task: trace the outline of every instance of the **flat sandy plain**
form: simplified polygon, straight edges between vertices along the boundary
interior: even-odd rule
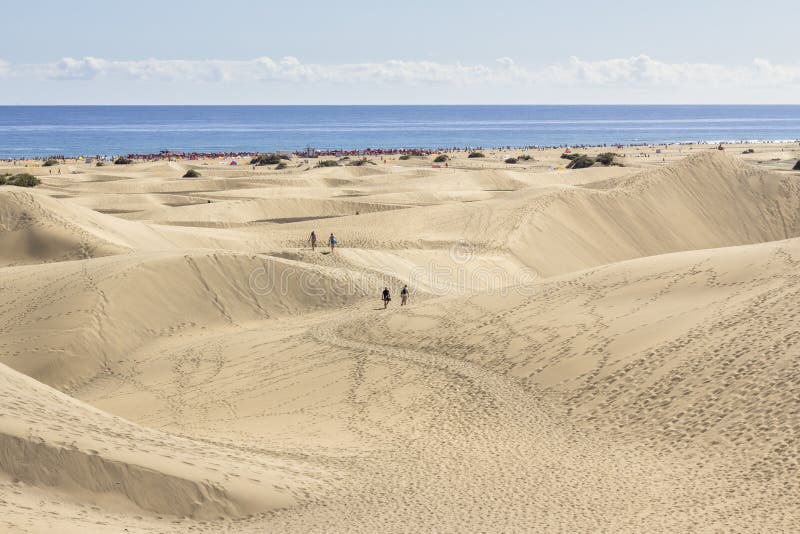
[[[800,519],[800,173],[789,170],[800,155],[800,145],[744,145],[620,149],[623,166],[565,170],[557,150],[527,152],[535,159],[510,165],[501,160],[521,151],[487,151],[484,160],[453,154],[447,168],[433,168],[431,158],[370,158],[375,164],[314,169],[295,158],[286,169],[185,160],[98,167],[78,162],[30,170],[44,180],[36,189],[0,188],[0,532],[304,532],[798,532]],[[411,288],[410,305],[401,309],[398,296],[403,283]],[[385,285],[395,297],[385,312],[378,297]],[[331,254],[323,243],[333,231],[341,245]],[[306,240],[314,229],[323,246],[312,252]],[[201,172],[200,178],[181,178],[189,167]]]

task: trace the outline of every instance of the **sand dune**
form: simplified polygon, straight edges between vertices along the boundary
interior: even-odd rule
[[[343,218],[336,222],[337,234],[346,242],[362,248],[450,247],[464,242],[478,254],[489,251],[511,255],[546,277],[622,260],[677,251],[755,243],[800,235],[797,176],[780,174],[747,166],[724,154],[713,151],[692,156],[674,166],[649,170],[619,179],[592,181],[582,186],[554,185],[535,186],[476,202],[445,202],[413,212],[408,211]]]
[[[10,265],[98,257],[122,252],[127,249],[124,244],[113,240],[100,221],[102,216],[66,203],[62,203],[45,195],[19,191],[5,190],[0,192],[0,265]]]
[[[545,275],[549,275],[622,260],[677,251],[736,245],[788,238],[800,235],[799,197],[800,180],[793,176],[782,176],[746,166],[723,154],[711,152],[691,157],[671,167],[649,171],[640,175],[596,183],[536,199],[525,207],[529,210],[519,225],[511,247],[514,252]]]
[[[359,167],[270,169],[172,162],[134,165],[78,175],[43,176],[44,186],[31,191],[0,187],[0,526],[22,532],[514,532],[546,531],[591,532],[797,531],[800,527],[798,313],[800,245],[800,174],[709,150],[686,158],[683,147],[665,151],[659,160],[626,158],[626,167],[560,170],[559,152],[538,152],[534,162],[511,169],[494,152],[478,163],[454,153],[447,169],[434,169],[422,158]],[[396,294],[404,283],[412,288],[410,307],[384,309],[377,296],[385,285]],[[311,230],[340,237],[340,249],[311,251],[305,239]],[[190,166],[201,170],[203,178],[182,180],[179,174]]]
[[[47,384],[62,387],[92,378],[104,372],[134,349],[158,337],[176,335],[188,335],[197,330],[225,326],[344,305],[377,289],[379,282],[346,269],[326,270],[276,257],[210,252],[164,253],[130,254],[91,261],[73,262],[6,269],[8,280],[4,283],[0,335],[3,362]]]
[[[130,218],[163,224],[180,224],[190,226],[214,225],[219,226],[242,225],[250,223],[279,223],[334,217],[394,209],[399,209],[399,206],[342,200],[303,198],[279,198],[271,199],[245,200],[199,204],[177,207],[163,207],[156,211],[138,213]]]
[[[0,435],[0,463],[7,474],[27,484],[54,489],[55,498],[78,500],[86,505],[99,505],[114,510],[137,513],[141,510],[202,519],[243,516],[294,505],[303,486],[314,482],[309,476],[296,474],[303,469],[297,462],[262,459],[256,463],[208,443],[197,442],[137,426],[99,411],[0,365],[0,379],[4,390],[2,424]]]

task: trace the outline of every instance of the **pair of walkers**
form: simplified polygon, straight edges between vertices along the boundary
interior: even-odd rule
[[[315,251],[317,242],[317,237],[315,231],[312,231],[308,240],[311,244],[312,251]],[[332,253],[337,243],[338,243],[334,233],[331,233],[328,240],[328,244],[330,247]]]
[[[382,298],[384,305],[385,310],[388,306],[388,305],[391,300],[391,295],[388,287],[385,287],[382,293]],[[401,297],[401,306],[405,306],[407,304],[409,293],[407,286],[408,285],[404,285],[400,293]]]

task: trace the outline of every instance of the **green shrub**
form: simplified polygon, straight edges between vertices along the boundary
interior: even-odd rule
[[[399,157],[399,160],[404,160],[402,161],[408,160],[412,157],[411,156],[407,154],[404,154]]]
[[[59,165],[59,161],[54,159],[47,159],[43,164],[44,167],[49,167]]]
[[[504,160],[504,163],[509,164],[516,164],[518,160],[515,158],[511,157]]]
[[[347,165],[350,166],[356,166],[373,165],[377,165],[375,162],[367,159],[358,159],[360,160],[355,160],[348,163]]]
[[[476,152],[471,152],[468,156],[468,158],[483,158],[486,156],[481,152]]]
[[[319,161],[316,166],[317,167],[338,167],[339,165],[338,161],[332,160],[322,160],[324,161]]]
[[[528,161],[533,159],[532,156],[525,154],[518,156],[516,159],[520,161]]]
[[[285,162],[281,162],[276,166],[275,170],[281,170],[287,168],[288,166]]]
[[[560,157],[563,159],[574,160],[580,156],[581,156],[581,154],[575,153],[562,153]]]
[[[134,161],[130,159],[125,157],[118,157],[118,158],[114,160],[114,164],[117,165],[123,165],[132,164],[133,162]]]
[[[436,163],[442,163],[447,162],[449,158],[447,155],[443,154],[439,155],[434,159],[435,164]]]
[[[591,167],[595,162],[594,158],[592,158],[586,155],[579,155],[572,160],[567,166],[568,169],[579,169]]]
[[[40,184],[41,182],[38,178],[28,173],[19,173],[21,174],[12,175],[6,174],[0,177],[0,185],[8,185],[22,187],[34,187]]]
[[[595,160],[605,166],[615,165],[615,157],[619,156],[618,154],[610,152],[601,153],[596,156]]]
[[[798,160],[793,167],[793,170],[798,171],[800,171],[800,160]]]
[[[281,162],[281,157],[276,154],[260,154],[250,159],[250,164],[255,165],[261,166],[277,164]]]
[[[183,178],[196,178],[201,176],[200,172],[194,169],[189,169],[183,176]]]

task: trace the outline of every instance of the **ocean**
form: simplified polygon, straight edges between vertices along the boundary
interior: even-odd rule
[[[247,152],[300,149],[310,146],[319,149],[420,148],[642,144],[733,141],[784,141],[800,139],[800,106],[695,106],[0,106],[0,159],[55,155],[80,156],[157,153],[162,150],[209,152]]]

